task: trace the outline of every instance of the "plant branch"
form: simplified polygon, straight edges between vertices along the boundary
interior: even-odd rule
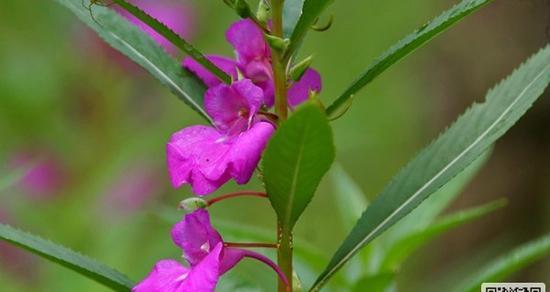
[[[275,85],[275,111],[281,120],[286,120],[288,112],[287,100],[286,73],[286,66],[285,58],[283,57],[284,53],[272,48],[272,62]],[[271,0],[272,14],[272,34],[277,37],[281,38],[283,37],[283,33],[282,12],[284,0]]]
[[[268,198],[267,194],[262,192],[248,191],[241,191],[243,192],[238,192],[226,194],[209,200],[207,202],[207,206],[210,206],[214,204],[223,200],[237,197],[246,196],[253,196],[257,197]]]

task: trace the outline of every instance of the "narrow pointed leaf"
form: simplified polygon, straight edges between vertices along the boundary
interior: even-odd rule
[[[88,278],[96,281],[116,291],[130,291],[133,286],[133,282],[124,275],[119,272],[92,259],[64,247],[25,232],[19,230],[4,224],[0,224],[0,239],[8,242],[42,257],[72,270]]]
[[[327,110],[327,115],[332,118],[335,114],[343,111],[345,107],[349,105],[348,100],[352,98],[357,92],[398,61],[405,57],[416,49],[420,47],[445,30],[465,17],[491,1],[492,0],[464,0],[452,8],[446,11],[430,22],[424,25],[395,44],[369,65],[367,69],[354,81],[348,87]]]
[[[303,7],[302,12],[299,19],[294,28],[290,37],[290,44],[287,50],[287,54],[292,55],[295,51],[300,45],[307,32],[313,24],[315,20],[323,11],[326,7],[335,0],[305,0],[303,3]]]
[[[219,68],[209,60],[200,52],[184,39],[158,20],[152,17],[143,11],[138,7],[124,0],[113,0],[113,2],[117,4],[132,15],[150,27],[169,41],[181,50],[186,53],[203,66],[207,70],[216,76],[225,83],[230,83],[232,78],[229,75]]]
[[[461,291],[473,292],[480,291],[481,284],[485,282],[500,282],[505,281],[507,277],[531,264],[532,263],[545,257],[550,256],[550,234],[549,234],[525,244],[511,251],[482,268],[481,270],[474,273],[465,281],[463,285],[459,285],[457,292]]]
[[[550,46],[547,46],[532,57],[510,76],[488,92],[485,103],[475,104],[435,141],[426,148],[393,178],[364,213],[355,227],[336,252],[326,269],[317,280],[312,289],[316,291],[359,250],[414,209],[425,199],[444,185],[482,154],[516,122],[542,93],[550,81]]]
[[[383,270],[387,270],[396,271],[407,258],[409,256],[415,251],[436,237],[452,229],[473,221],[482,217],[502,207],[506,204],[506,200],[498,200],[484,205],[461,211],[446,216],[438,220],[431,225],[423,229],[408,235],[390,247],[383,262],[382,267]]]
[[[475,177],[482,167],[487,161],[490,155],[491,151],[489,150],[481,156],[459,174],[451,180],[440,189],[424,201],[415,209],[401,220],[389,229],[380,239],[384,242],[383,246],[390,246],[410,234],[426,229],[436,218],[462,191],[471,180]]]
[[[57,2],[66,7],[91,28],[98,33],[100,37],[116,49],[144,68],[164,85],[170,89],[170,91],[210,122],[212,122],[203,108],[203,97],[205,88],[201,81],[189,72],[183,69],[179,63],[165,52],[161,47],[146,34],[109,8],[97,5],[93,5],[91,14],[87,7],[89,4],[88,0],[84,3],[80,0],[57,0]]]
[[[264,178],[269,198],[283,225],[291,229],[312,198],[321,179],[328,170],[334,159],[334,149],[331,129],[323,112],[315,105],[309,103],[302,106],[285,122],[279,128],[269,143],[265,152],[263,162]]]
[[[284,2],[283,13],[283,30],[285,38],[290,38],[291,35],[302,14],[302,10],[304,2],[304,0],[287,0]]]

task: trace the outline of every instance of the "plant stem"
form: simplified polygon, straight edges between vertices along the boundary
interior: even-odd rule
[[[229,247],[248,248],[278,248],[278,244],[274,243],[250,243],[224,242],[224,246]]]
[[[253,196],[257,197],[268,198],[268,196],[266,193],[253,191],[240,191],[242,192],[237,192],[233,193],[225,194],[207,201],[207,206],[210,206],[214,204],[223,200],[237,197],[246,196]]]
[[[278,251],[277,256],[278,264],[280,268],[285,275],[288,281],[288,287],[284,282],[279,280],[278,288],[278,292],[286,292],[290,289],[292,289],[293,275],[293,246],[292,231],[288,227],[278,223]]]
[[[272,62],[275,85],[275,112],[281,120],[286,120],[288,108],[287,106],[286,67],[286,62],[283,56],[284,52],[280,52],[272,48]],[[277,37],[283,38],[283,33],[282,12],[284,0],[271,0],[272,14],[272,34]]]
[[[286,77],[287,60],[284,56],[284,51],[279,51],[272,48],[272,62],[275,86],[275,112],[280,120],[283,121],[287,119],[288,112],[287,99],[287,75]],[[279,279],[278,292],[287,292],[292,286],[293,275],[292,250],[292,230],[287,226],[281,224],[282,220],[278,220],[277,235],[279,245],[277,254],[278,264],[288,281],[288,285]],[[283,39],[283,19],[282,15],[283,10],[284,0],[271,0],[272,18],[272,35]]]

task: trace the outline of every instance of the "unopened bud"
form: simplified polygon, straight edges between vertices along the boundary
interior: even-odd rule
[[[266,38],[267,41],[271,48],[272,48],[281,53],[285,51],[288,46],[290,42],[290,40],[289,39],[285,39],[268,34],[265,34]]]
[[[181,201],[178,206],[178,209],[182,209],[186,211],[185,212],[189,213],[193,212],[198,209],[206,208],[208,205],[207,201],[201,198],[196,197],[192,197]]]
[[[289,74],[293,81],[299,81],[305,72],[310,66],[313,60],[313,56],[308,56],[308,57],[296,64],[290,69],[290,73]]]
[[[268,5],[265,0],[260,0],[256,14],[256,18],[257,18],[259,22],[265,25],[270,18],[270,9]]]
[[[310,103],[315,105],[318,106],[324,113],[326,110],[326,109],[324,105],[318,97],[317,98],[318,92],[314,91],[310,91],[309,93],[309,97],[308,99]]]

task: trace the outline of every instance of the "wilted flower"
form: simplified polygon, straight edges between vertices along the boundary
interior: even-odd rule
[[[253,258],[264,262],[276,271],[283,281],[287,282],[285,276],[273,262],[263,255],[247,250],[225,246],[222,237],[212,226],[208,212],[203,209],[199,209],[183,217],[185,218],[174,226],[171,233],[174,243],[182,249],[185,258],[191,267],[185,267],[176,260],[162,260],[158,262],[148,276],[133,288],[132,292],[209,292],[214,290],[220,277],[233,267],[245,257]]]
[[[249,181],[261,156],[261,154],[274,130],[274,126],[270,123],[257,119],[257,113],[262,103],[263,93],[261,89],[253,84],[250,80],[245,79],[229,85],[221,84],[208,90],[205,95],[205,108],[208,114],[213,118],[216,128],[198,125],[185,128],[173,134],[167,145],[167,155],[168,169],[173,186],[177,188],[184,184],[192,184],[194,194],[203,195],[211,193],[232,178],[239,184],[244,184]]]

